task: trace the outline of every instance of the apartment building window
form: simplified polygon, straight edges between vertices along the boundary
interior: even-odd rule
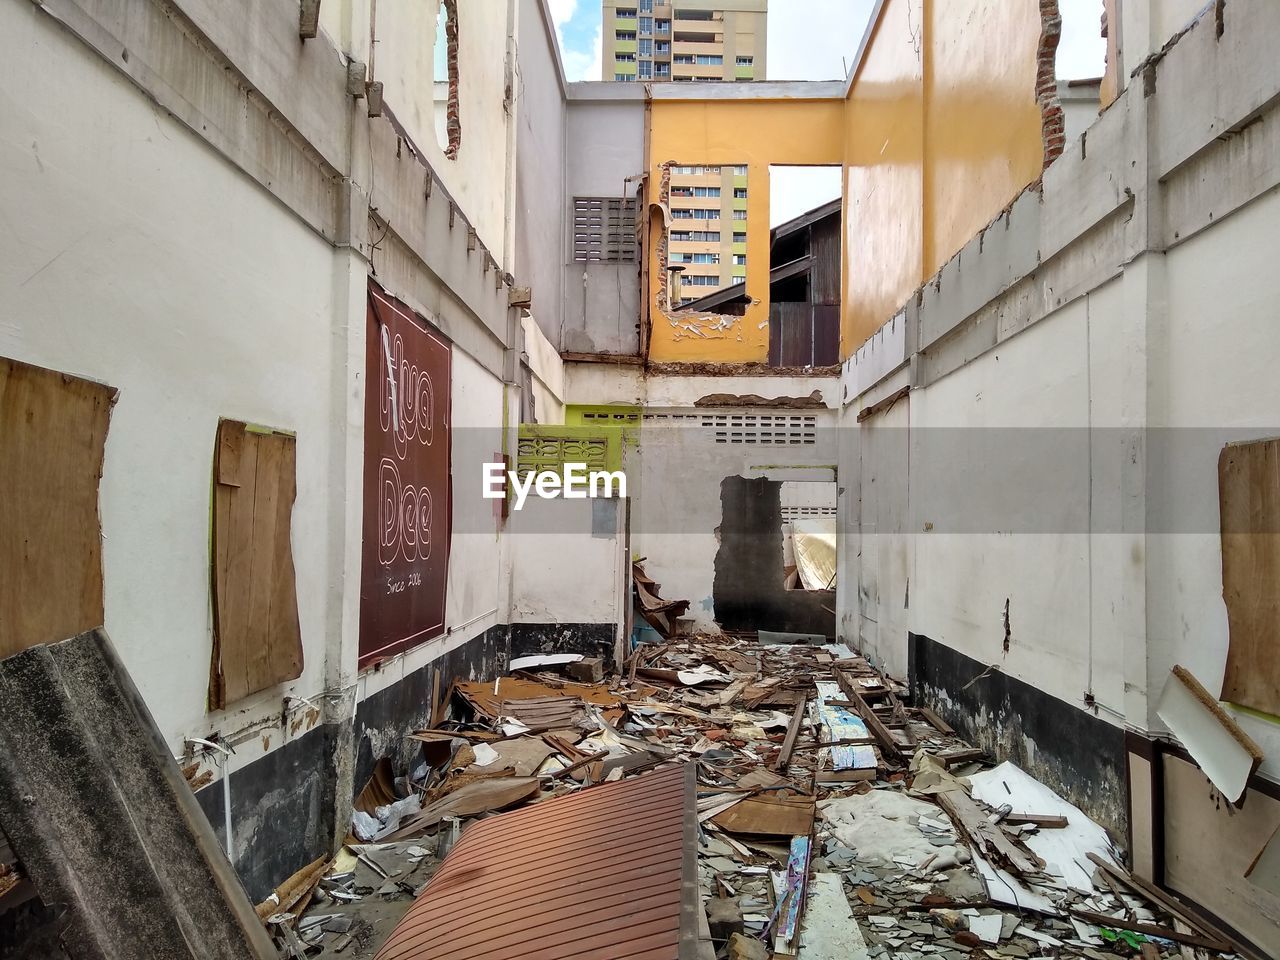
[[[748,171],[748,165],[739,165],[734,167],[734,171],[735,175],[743,176],[747,175]]]
[[[734,254],[732,261],[733,265],[741,266],[745,266],[747,261],[747,256],[744,254]]]
[[[635,31],[620,31],[615,32],[616,39],[619,41],[634,41],[637,39],[637,35]]]
[[[679,9],[674,12],[675,19],[693,21],[712,21],[715,17],[713,11]]]
[[[736,230],[733,234],[733,243],[745,243],[747,239],[747,234],[744,232],[738,232]]]
[[[677,166],[672,169],[673,174],[697,176],[707,174],[715,175],[720,173],[720,167],[689,166]]]
[[[630,81],[634,79],[634,75],[629,74],[625,73],[615,73],[615,81]]]
[[[617,53],[615,56],[615,62],[620,63],[636,63],[636,55],[631,53]]]
[[[736,56],[736,66],[753,66],[754,60],[753,56]]]
[[[669,256],[668,260],[672,263],[680,263],[685,264],[693,262],[692,258],[694,254],[677,252],[673,252]]]
[[[745,275],[734,274],[733,279],[734,284],[745,283]]]
[[[735,210],[733,213],[733,219],[738,220],[745,221],[747,218],[747,211]]]
[[[653,17],[649,16],[641,16],[639,19],[639,30],[642,35],[650,35],[653,33],[654,21]]]
[[[705,242],[716,243],[720,242],[721,234],[717,231],[688,231],[672,230],[670,237],[673,242]]]
[[[636,215],[637,201],[631,198],[589,197],[575,197],[573,203],[573,252],[575,261],[634,262],[637,258]]]
[[[694,219],[707,220],[720,219],[720,210],[716,209],[673,209],[671,212],[673,219]]]
[[[746,188],[734,188],[734,199],[743,199],[747,198],[748,194]]]
[[[641,60],[639,63],[639,77],[648,79],[653,77],[653,64],[652,60]]]
[[[656,52],[660,55],[665,55],[670,53],[670,43],[666,41],[657,41],[656,46]]]
[[[721,196],[721,188],[717,187],[693,187],[693,195],[696,197],[713,197],[717,198]]]
[[[638,52],[641,57],[652,57],[653,53],[653,39],[641,38],[638,43]]]
[[[700,65],[723,65],[723,55],[697,55],[696,63]]]
[[[626,9],[620,8],[616,10],[616,18],[623,19],[633,19],[637,16],[637,12],[635,8]]]
[[[653,10],[654,4],[653,0],[639,0],[639,10],[642,12],[647,12],[651,13]]]
[[[720,264],[720,255],[711,253],[696,253],[692,255],[692,263],[709,264]]]
[[[671,21],[666,19],[657,19],[655,22],[656,33],[660,35],[670,34],[671,30]]]
[[[665,63],[658,63],[656,66],[656,77],[670,77],[670,65]]]
[[[688,54],[678,54],[673,57],[674,64],[695,64],[695,59],[694,55]]]
[[[711,286],[718,287],[722,284],[719,276],[688,275],[682,278],[681,285],[698,286]]]

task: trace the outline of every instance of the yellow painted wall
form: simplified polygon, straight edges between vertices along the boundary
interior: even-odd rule
[[[1042,28],[1038,0],[924,0],[926,14],[925,229],[925,278],[931,277],[1030,183],[1040,177],[1044,156],[1040,108],[1036,99],[1037,49]]]
[[[922,0],[888,0],[876,25],[846,104],[845,137],[844,277],[842,303],[841,356],[848,356],[892,315],[923,280],[924,187],[923,164],[923,46],[919,35],[923,22]]]
[[[1040,175],[1043,157],[1040,110],[1034,94],[1041,24],[1038,0],[889,0],[884,5],[846,103],[845,267],[841,353],[847,358],[1007,204]]]
[[[842,123],[844,104],[838,100],[783,101],[653,101],[651,105],[650,182],[656,186],[662,181],[662,165],[748,165],[747,292],[754,300],[743,317],[704,319],[682,312],[674,321],[661,308],[659,295],[663,265],[659,258],[655,236],[650,265],[650,296],[652,327],[649,358],[656,362],[766,362],[768,352],[769,164],[839,165],[843,157]],[[721,234],[742,221],[720,220]]]
[[[1041,24],[1038,0],[885,0],[848,97],[843,101],[655,101],[651,110],[650,172],[655,191],[662,180],[662,164],[749,164],[747,293],[754,301],[743,318],[666,316],[659,303],[663,272],[655,241],[650,265],[651,359],[655,361],[766,361],[768,345],[769,164],[844,164],[845,227],[841,353],[847,358],[906,303],[909,297],[1042,172],[1041,112],[1034,94]],[[732,229],[732,221],[721,221],[721,231]]]

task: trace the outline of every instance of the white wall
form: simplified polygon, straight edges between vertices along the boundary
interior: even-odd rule
[[[621,501],[596,506],[592,500],[544,500],[531,493],[522,511],[511,510],[508,528],[508,544],[512,559],[511,623],[622,623],[630,594],[624,592],[624,566],[626,562],[623,535],[625,504]]]
[[[321,5],[322,27],[337,47],[353,58],[369,65],[372,56],[374,79],[384,83],[384,100],[477,230],[480,240],[500,263],[510,270],[506,257],[508,235],[505,224],[508,180],[507,118],[503,108],[508,0],[462,0],[458,3],[461,148],[456,160],[446,159],[436,133],[433,89],[436,22],[439,0],[391,1],[376,4],[375,49],[370,55],[370,0],[327,0]]]
[[[343,282],[349,257],[331,247],[202,144],[34,7],[0,4],[0,28],[7,50],[0,72],[0,354],[113,385],[121,390],[109,429],[100,492],[107,629],[175,753],[184,738],[280,715],[284,693],[315,694],[323,689],[328,619],[338,616],[330,586],[347,550],[331,521],[336,438],[344,431],[345,392],[332,386],[344,378],[346,357],[332,331],[347,327]],[[236,418],[297,432],[297,495],[293,518],[293,546],[305,667],[302,678],[207,715],[205,709],[211,641],[209,597],[210,490],[214,437],[219,417]],[[250,761],[260,749],[256,737],[239,750],[237,765]]]
[[[1151,588],[1148,598],[1149,678],[1153,705],[1173,664],[1182,663],[1215,695],[1221,690],[1228,642],[1227,617],[1223,599],[1218,507],[1217,456],[1224,441],[1280,435],[1280,382],[1274,363],[1280,352],[1280,330],[1275,307],[1280,300],[1280,277],[1275,269],[1275,251],[1280,248],[1280,192],[1273,190],[1249,206],[1167,254],[1168,319],[1163,331],[1168,346],[1152,360],[1152,423],[1169,429],[1177,459],[1152,481],[1168,511],[1186,530],[1149,536],[1147,558]],[[1237,720],[1266,752],[1263,773],[1280,778],[1280,724],[1234,709]]]

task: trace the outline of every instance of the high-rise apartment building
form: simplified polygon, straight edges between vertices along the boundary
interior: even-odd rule
[[[653,0],[603,0],[603,57],[602,80],[632,81],[673,80],[743,80],[764,79],[766,62],[766,25],[768,0],[680,0],[676,3]]]
[[[603,0],[603,80],[625,81],[763,80],[766,76],[767,0],[681,0],[675,3],[652,0]],[[669,263],[677,268],[674,300],[686,303],[744,279],[746,271],[746,213],[748,190],[746,167],[676,166],[671,171],[670,204],[673,220],[669,240]]]

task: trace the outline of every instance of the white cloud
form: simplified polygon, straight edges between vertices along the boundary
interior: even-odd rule
[[[603,57],[602,30],[598,25],[585,48],[571,48],[562,41],[561,46],[562,56],[567,80],[571,82],[580,80],[597,81],[601,79]]]
[[[771,166],[770,171],[770,228],[775,227],[808,211],[840,197],[842,193],[842,167],[815,167]]]
[[[1078,79],[1102,77],[1105,68],[1106,42],[1101,36],[1101,19],[1103,11],[1103,0],[1058,0],[1063,23],[1060,41],[1056,59],[1056,72],[1059,79]]]
[[[826,80],[843,79],[861,42],[874,4],[872,0],[771,0],[768,13],[767,75],[770,80]]]
[[[547,0],[553,21],[558,32],[561,32],[561,40],[563,43],[562,27],[573,18],[578,6],[578,0]]]

